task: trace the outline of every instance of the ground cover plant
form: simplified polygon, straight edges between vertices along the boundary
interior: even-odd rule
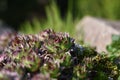
[[[16,33],[10,35],[13,35],[5,40],[9,43],[3,48],[1,48],[0,57],[0,80],[97,80],[95,79],[102,80],[109,80],[113,79],[114,80],[118,80],[119,76],[119,68],[120,70],[119,63],[119,55],[105,54],[100,54],[96,52],[93,48],[78,44],[74,41],[76,40],[71,37],[70,37],[68,33],[56,32],[50,29],[46,29],[48,30],[44,30],[37,34],[24,34]],[[0,38],[0,41],[4,42],[2,38]]]
[[[112,43],[111,44],[107,46],[108,53],[100,53],[96,52],[93,48],[80,44],[77,43],[75,39],[71,37],[66,33],[63,32],[69,32],[70,34],[71,35],[75,37],[75,20],[79,19],[85,15],[89,15],[111,19],[119,19],[119,2],[118,0],[112,1],[112,3],[108,0],[95,1],[95,0],[91,1],[85,0],[76,0],[76,2],[72,1],[74,0],[69,0],[68,6],[68,10],[67,10],[65,15],[62,19],[58,7],[54,1],[48,6],[46,8],[46,17],[45,21],[41,22],[36,17],[31,23],[27,21],[22,25],[21,26],[20,31],[21,31],[28,34],[7,32],[0,35],[0,80],[120,80],[120,54],[119,56],[120,50],[119,51],[120,47],[119,48],[120,40],[120,36],[118,35],[113,35],[112,39],[113,39]],[[55,30],[54,32],[52,29],[43,30],[47,28],[51,28]],[[39,30],[41,30],[40,34]],[[8,20],[8,15],[7,18]]]

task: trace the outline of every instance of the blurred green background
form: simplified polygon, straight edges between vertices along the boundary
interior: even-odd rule
[[[103,18],[111,20],[119,20],[120,18],[120,1],[118,0],[0,0],[0,20],[4,21],[6,24],[10,26],[16,30],[21,31],[25,33],[35,33],[47,28],[52,28],[57,31],[63,31],[70,32],[71,35],[74,35],[75,31],[75,26],[80,19],[87,15]]]

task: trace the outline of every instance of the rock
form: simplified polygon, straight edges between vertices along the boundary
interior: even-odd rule
[[[5,32],[13,32],[13,30],[14,29],[10,28],[10,26],[9,26],[5,24],[3,24],[5,23],[0,20],[0,35]]]
[[[97,51],[99,52],[103,51],[107,52],[106,50],[106,46],[111,43],[111,38],[112,34],[120,34],[120,25],[119,25],[120,23],[116,22],[109,21],[95,18],[91,17],[87,17],[83,18],[80,22],[76,27],[77,34],[79,35],[81,30],[82,29],[83,29],[84,35],[84,39],[85,43],[89,43],[91,46],[95,46]]]
[[[4,48],[5,47],[7,46],[9,41],[10,41],[13,36],[15,31],[12,29],[8,27],[10,26],[5,25],[1,20],[0,23],[0,53]]]

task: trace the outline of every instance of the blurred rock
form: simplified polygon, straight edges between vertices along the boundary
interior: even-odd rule
[[[10,28],[9,27],[9,26],[5,24],[0,20],[0,35],[5,32],[12,32],[14,30]]]
[[[4,47],[8,45],[8,43],[11,39],[11,36],[12,38],[14,34],[12,33],[16,32],[12,29],[7,27],[9,26],[5,25],[1,20],[0,22],[0,53],[2,51]]]
[[[79,35],[82,28],[84,32],[84,39],[85,43],[89,43],[91,46],[95,46],[97,51],[99,52],[104,51],[106,52],[106,45],[110,44],[111,42],[111,38],[112,34],[120,34],[120,23],[118,22],[109,21],[96,18],[90,17],[84,17],[76,27],[77,33]]]

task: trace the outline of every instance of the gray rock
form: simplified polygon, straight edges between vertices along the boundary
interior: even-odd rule
[[[86,16],[88,17],[84,17],[76,27],[77,34],[79,35],[81,31],[81,29],[83,29],[84,35],[84,39],[85,43],[89,43],[91,46],[95,46],[97,51],[99,52],[104,51],[106,52],[106,45],[110,44],[111,42],[111,38],[112,34],[120,34],[120,23],[118,22],[109,21],[96,18],[90,17]]]
[[[12,38],[15,31],[14,30],[10,28],[1,21],[0,22],[0,53],[8,44],[8,43],[11,39]]]
[[[13,32],[13,29],[9,28],[9,26],[5,25],[0,19],[0,35],[5,32]]]

